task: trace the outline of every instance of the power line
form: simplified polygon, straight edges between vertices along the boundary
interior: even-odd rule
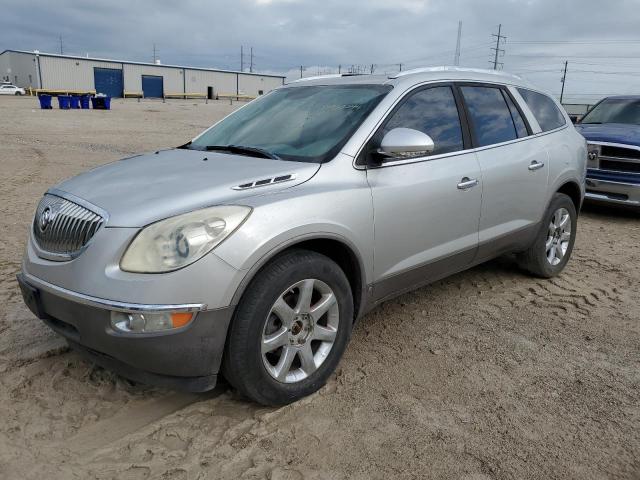
[[[579,45],[583,44],[587,45],[596,44],[606,44],[627,43],[631,44],[640,43],[640,39],[603,39],[599,40],[512,40],[509,44],[540,44],[544,45],[549,44],[564,44]]]

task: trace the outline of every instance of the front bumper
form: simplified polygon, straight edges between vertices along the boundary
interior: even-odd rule
[[[627,206],[634,207],[640,207],[640,175],[628,175],[589,169],[587,173],[585,200],[594,202]]]
[[[72,346],[96,363],[135,381],[190,391],[205,391],[214,388],[221,362],[227,331],[234,309],[233,307],[199,311],[189,325],[183,328],[164,332],[141,334],[115,332],[110,326],[110,314],[112,310],[124,311],[197,310],[203,305],[130,305],[87,296],[54,286],[31,276],[19,273],[18,280],[25,302],[32,312],[53,330],[67,339]]]

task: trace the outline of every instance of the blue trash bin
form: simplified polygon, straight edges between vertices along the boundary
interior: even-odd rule
[[[80,98],[80,105],[82,109],[89,109],[90,107],[90,100],[91,96],[89,95],[82,95]]]
[[[100,97],[96,96],[91,98],[92,105],[93,109],[99,109],[110,110],[110,105],[111,97],[103,96],[105,97]]]
[[[80,109],[80,97],[76,96],[71,96],[70,99],[70,108],[73,109]]]
[[[58,99],[59,107],[61,109],[69,109],[70,107],[70,99],[71,97],[67,95],[60,95],[56,98]]]
[[[38,95],[38,98],[40,103],[41,109],[52,109],[52,104],[51,106],[52,101],[52,97],[51,95],[41,94],[42,95]]]

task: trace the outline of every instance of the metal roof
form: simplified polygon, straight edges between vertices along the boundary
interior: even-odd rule
[[[248,75],[257,76],[278,78],[282,79],[286,77],[282,75],[267,74],[220,69],[188,66],[184,65],[158,64],[147,62],[140,62],[112,59],[82,56],[66,55],[30,51],[7,49],[0,53],[2,55],[8,52],[33,55],[37,55],[41,57],[49,57],[69,59],[116,63],[132,65],[141,65],[146,66],[170,68],[194,70],[202,71],[217,72]]]

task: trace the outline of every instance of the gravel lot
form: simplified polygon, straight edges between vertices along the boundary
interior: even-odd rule
[[[458,479],[640,478],[640,216],[608,209],[586,208],[580,218],[576,248],[566,271],[554,280],[537,280],[522,274],[509,258],[494,261],[383,304],[360,322],[338,371],[320,392],[287,408],[267,409],[244,401],[223,386],[206,395],[189,395],[134,384],[83,361],[24,307],[15,279],[32,215],[39,198],[48,187],[66,177],[135,152],[181,144],[234,108],[227,103],[192,101],[153,102],[115,101],[112,111],[40,111],[32,98],[0,98],[0,153],[2,205],[0,255],[0,479],[141,478],[192,479],[208,478],[331,479],[445,478]]]

